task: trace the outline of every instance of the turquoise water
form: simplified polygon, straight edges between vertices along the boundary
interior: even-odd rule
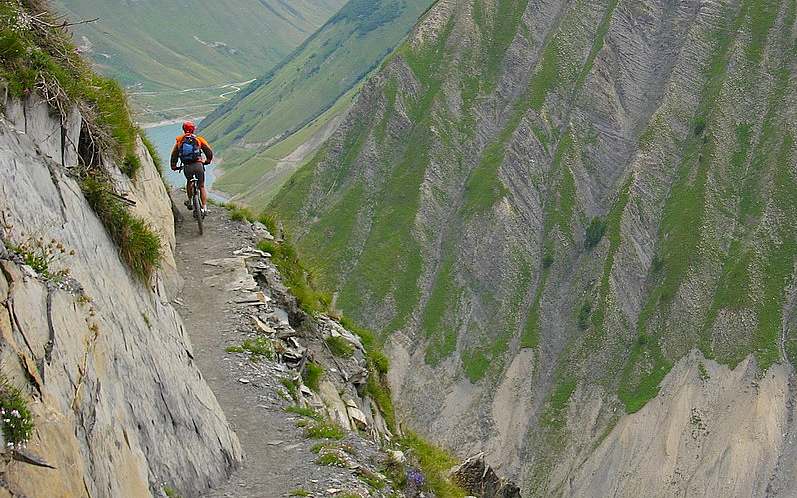
[[[176,137],[182,133],[181,129],[181,125],[179,123],[146,128],[144,131],[155,146],[162,159],[165,175],[170,184],[177,186],[185,186],[185,181],[183,174],[179,172],[173,172],[169,167],[169,160]],[[214,171],[215,165],[211,164],[206,170],[206,186],[210,188],[215,180]]]

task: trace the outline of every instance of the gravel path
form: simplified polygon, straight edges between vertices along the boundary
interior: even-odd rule
[[[188,216],[178,227],[177,238],[178,267],[186,282],[180,299],[183,304],[180,310],[192,341],[194,356],[201,371],[217,398],[240,441],[245,453],[245,460],[242,468],[232,475],[228,482],[206,494],[207,498],[226,497],[259,498],[287,496],[290,490],[299,488],[312,489],[317,473],[322,470],[312,464],[314,456],[309,449],[312,443],[303,439],[293,420],[283,412],[284,403],[274,392],[275,375],[263,367],[243,360],[237,355],[225,353],[226,346],[240,343],[251,335],[245,324],[245,317],[234,303],[235,292],[226,290],[220,285],[209,286],[213,280],[224,282],[226,268],[204,264],[209,260],[233,257],[233,251],[254,244],[254,235],[248,224],[229,221],[224,210],[216,207],[206,219],[204,237],[198,235],[196,226]],[[249,380],[247,384],[240,382],[242,378]]]

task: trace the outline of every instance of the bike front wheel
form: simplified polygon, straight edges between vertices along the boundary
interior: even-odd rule
[[[200,235],[204,234],[203,233],[203,215],[201,207],[200,197],[196,193],[192,196],[192,200],[194,216],[196,218]]]

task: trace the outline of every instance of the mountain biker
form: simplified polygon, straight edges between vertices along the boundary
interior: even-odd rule
[[[171,167],[172,171],[177,171],[178,158],[182,165],[183,171],[187,181],[186,188],[188,198],[185,202],[187,209],[192,210],[191,198],[193,194],[191,182],[192,177],[196,174],[200,191],[202,216],[207,213],[207,192],[205,186],[205,166],[211,164],[213,157],[213,152],[209,144],[203,137],[195,135],[196,125],[191,121],[185,121],[182,126],[184,134],[176,138],[176,142],[171,154]],[[203,152],[205,157],[204,162],[202,158]]]

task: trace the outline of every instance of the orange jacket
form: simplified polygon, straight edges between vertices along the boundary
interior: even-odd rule
[[[213,152],[208,142],[204,137],[196,135],[196,137],[203,152],[206,158],[205,164],[211,164],[213,157]],[[170,161],[172,169],[176,168],[179,157],[179,149],[186,134],[176,137],[176,142],[171,153],[171,161]]]

